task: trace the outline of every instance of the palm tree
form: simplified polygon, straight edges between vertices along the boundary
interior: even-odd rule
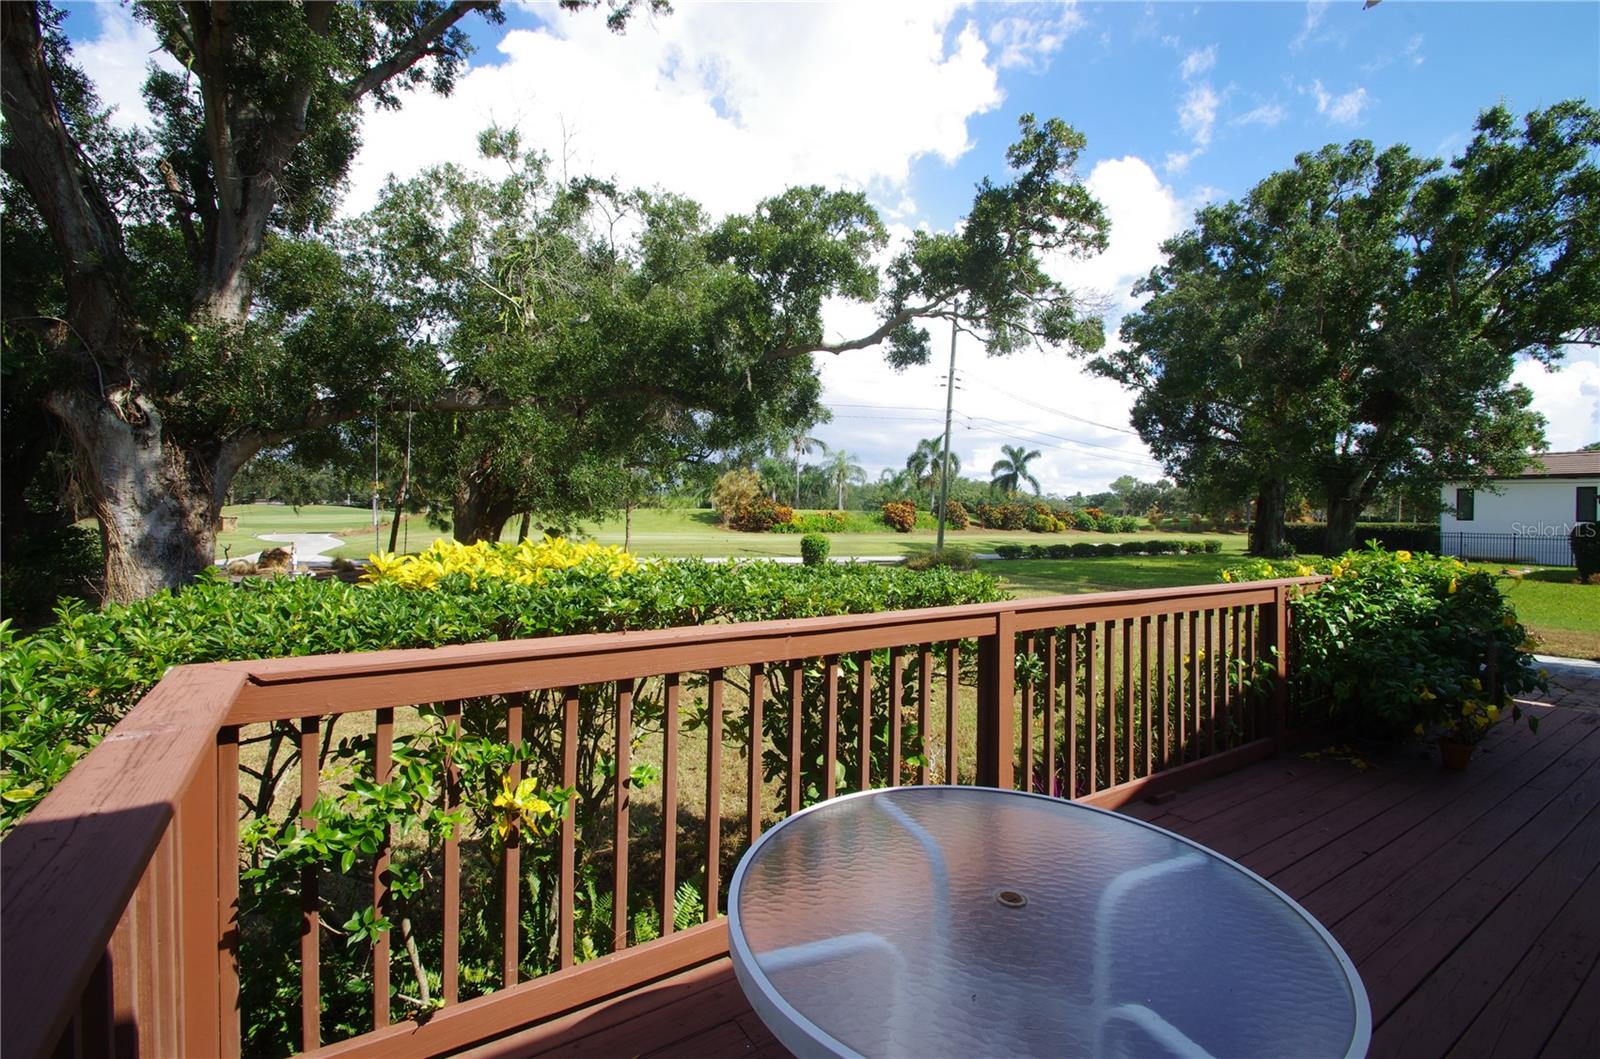
[[[935,488],[943,450],[942,437],[921,439],[907,461],[906,468],[919,488],[928,488],[930,496],[930,511],[934,503]]]
[[[878,484],[884,489],[885,494],[897,498],[902,498],[908,494],[914,485],[910,471],[906,470],[897,471],[891,468],[884,468],[880,473]]]
[[[1003,446],[1004,458],[995,462],[991,469],[991,487],[1004,493],[1008,498],[1014,497],[1024,481],[1030,485],[1036,496],[1041,492],[1039,481],[1026,469],[1029,463],[1040,456],[1039,450],[1027,451],[1021,446]]]
[[[801,434],[797,434],[791,442],[795,480],[795,497],[794,508],[800,508],[800,495],[801,475],[800,460],[802,455],[809,454],[814,448],[825,454],[828,450],[826,444],[819,439]]]
[[[853,461],[853,457],[846,450],[835,450],[831,458],[825,466],[825,471],[830,480],[835,484],[837,491],[837,506],[840,511],[844,509],[845,490],[848,484],[864,484],[866,480],[865,470]]]

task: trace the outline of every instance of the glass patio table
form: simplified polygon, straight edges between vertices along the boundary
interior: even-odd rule
[[[1366,1054],[1371,1032],[1370,1008],[1357,971],[1337,943],[1303,908],[1257,875],[1187,839],[1129,817],[1041,795],[974,787],[907,787],[862,792],[818,804],[776,824],[745,854],[733,877],[728,901],[730,956],[746,998],[777,1039],[798,1056],[988,1056],[992,1055],[1360,1057]]]

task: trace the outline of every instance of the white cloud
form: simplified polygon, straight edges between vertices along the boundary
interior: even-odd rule
[[[1009,15],[994,22],[986,33],[987,41],[996,51],[996,61],[1000,69],[1022,68],[1032,70],[1047,69],[1052,57],[1064,44],[1068,36],[1085,25],[1086,21],[1074,2],[1060,5],[1030,5],[1021,9],[1031,16]]]
[[[888,203],[901,200],[912,163],[929,154],[951,163],[970,148],[967,119],[1000,105],[996,60],[973,24],[957,22],[954,3],[861,5],[681,5],[670,17],[636,20],[621,37],[607,31],[602,18],[553,14],[547,27],[507,32],[495,57],[464,74],[450,99],[414,94],[401,111],[369,113],[363,122],[364,145],[352,173],[347,210],[370,207],[387,173],[409,175],[438,162],[473,158],[475,134],[491,121],[518,126],[530,143],[566,148],[571,170],[615,177],[625,184],[655,185],[694,196],[716,214],[750,207],[758,198],[789,185],[812,182],[865,188]]]
[[[1236,125],[1259,124],[1269,128],[1278,125],[1287,115],[1284,107],[1276,102],[1270,102],[1259,105],[1251,110],[1232,118],[1231,123]]]
[[[1291,52],[1299,52],[1309,43],[1320,26],[1329,6],[1330,0],[1308,0],[1301,30],[1291,42],[1289,46]]]
[[[1190,90],[1186,95],[1179,109],[1179,124],[1197,147],[1204,148],[1210,144],[1220,99],[1209,84],[1203,84]]]
[[[1513,374],[1513,380],[1528,387],[1534,394],[1532,408],[1547,417],[1546,435],[1552,451],[1570,451],[1600,440],[1600,349],[1575,345],[1565,347],[1565,356],[1555,370],[1547,370],[1536,361],[1528,359],[1518,362]]]
[[[1046,491],[1064,494],[1099,491],[1123,473],[1151,480],[1161,473],[1138,438],[1127,432],[1132,396],[1112,381],[1090,375],[1079,362],[1056,350],[1030,351],[999,359],[986,358],[977,343],[964,336],[958,342],[957,414],[952,443],[968,475],[984,477],[1004,444],[1025,444],[1042,452],[1036,471]],[[885,366],[876,350],[819,358],[827,401],[837,418],[818,430],[825,441],[854,453],[874,478],[883,466],[901,466],[918,439],[942,432],[944,391],[941,380],[948,366],[949,331],[935,327],[933,363],[898,374]],[[1131,156],[1097,162],[1084,182],[1104,206],[1112,226],[1108,251],[1090,260],[1052,259],[1050,273],[1092,299],[1102,299],[1110,305],[1109,331],[1114,335],[1119,317],[1135,305],[1131,286],[1161,260],[1160,244],[1186,224],[1194,202],[1180,199],[1143,159]],[[868,307],[838,304],[827,307],[828,331],[834,335],[858,334],[872,325]]]
[[[1184,59],[1180,69],[1181,76],[1187,81],[1214,68],[1216,61],[1217,48],[1215,44],[1202,49],[1198,49],[1189,53]]]
[[[1359,86],[1341,95],[1335,95],[1326,90],[1320,80],[1315,80],[1309,90],[1302,88],[1302,92],[1309,91],[1315,98],[1318,112],[1336,124],[1350,125],[1358,122],[1362,114],[1374,101],[1364,87]]]
[[[149,63],[153,60],[166,69],[181,73],[183,69],[163,50],[149,27],[135,20],[127,9],[119,5],[95,5],[94,11],[99,20],[98,32],[94,37],[73,42],[74,55],[91,79],[102,102],[115,108],[112,118],[114,123],[125,128],[148,125],[151,119],[141,91]]]

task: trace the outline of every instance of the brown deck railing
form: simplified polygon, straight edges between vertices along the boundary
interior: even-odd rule
[[[424,1021],[396,1020],[389,1008],[387,931],[373,944],[373,1031],[328,1045],[321,1040],[320,909],[314,872],[303,880],[300,942],[301,1048],[319,1055],[431,1055],[483,1041],[717,956],[727,949],[719,908],[726,862],[772,819],[803,805],[802,699],[821,694],[823,745],[818,796],[903,782],[961,782],[1029,788],[1110,806],[1255,761],[1281,746],[1286,724],[1288,594],[1318,579],[1304,579],[1096,594],[902,612],[180,667],[154,688],[1,845],[5,1014],[0,1042],[4,1055],[239,1055],[240,730],[256,723],[296,722],[302,761],[317,762],[325,719],[360,712],[372,715],[374,778],[382,782],[392,764],[395,707],[478,699],[503,696],[508,738],[519,738],[529,693],[546,692],[560,715],[560,773],[545,780],[570,787],[578,777],[580,691],[606,693],[617,777],[628,776],[634,694],[649,680],[661,697],[660,889],[663,938],[629,945],[630,785],[620,782],[608,799],[614,953],[580,963],[573,943],[577,812],[562,816],[558,838],[556,971],[519,984],[518,867],[514,850],[504,856],[501,988],[459,1001],[460,848],[450,839],[443,854],[442,1007]],[[679,864],[680,680],[703,673],[706,799],[697,878],[704,878],[705,923],[674,932],[671,912]],[[723,832],[723,717],[729,681],[741,677],[749,767],[735,843]],[[363,867],[381,906],[390,849],[385,846]],[[771,745],[762,716],[789,710],[788,746]],[[306,812],[318,796],[319,771],[305,768],[298,804]],[[976,648],[975,694],[962,691],[962,652]],[[877,775],[872,743],[882,732],[888,767]],[[875,710],[873,688],[887,681],[889,710]],[[786,762],[786,776],[768,783],[766,761]]]

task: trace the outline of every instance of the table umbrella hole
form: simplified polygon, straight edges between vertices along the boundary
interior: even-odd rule
[[[1017,890],[1004,889],[996,892],[996,900],[1005,907],[1012,908],[1021,908],[1028,903],[1027,896]]]

